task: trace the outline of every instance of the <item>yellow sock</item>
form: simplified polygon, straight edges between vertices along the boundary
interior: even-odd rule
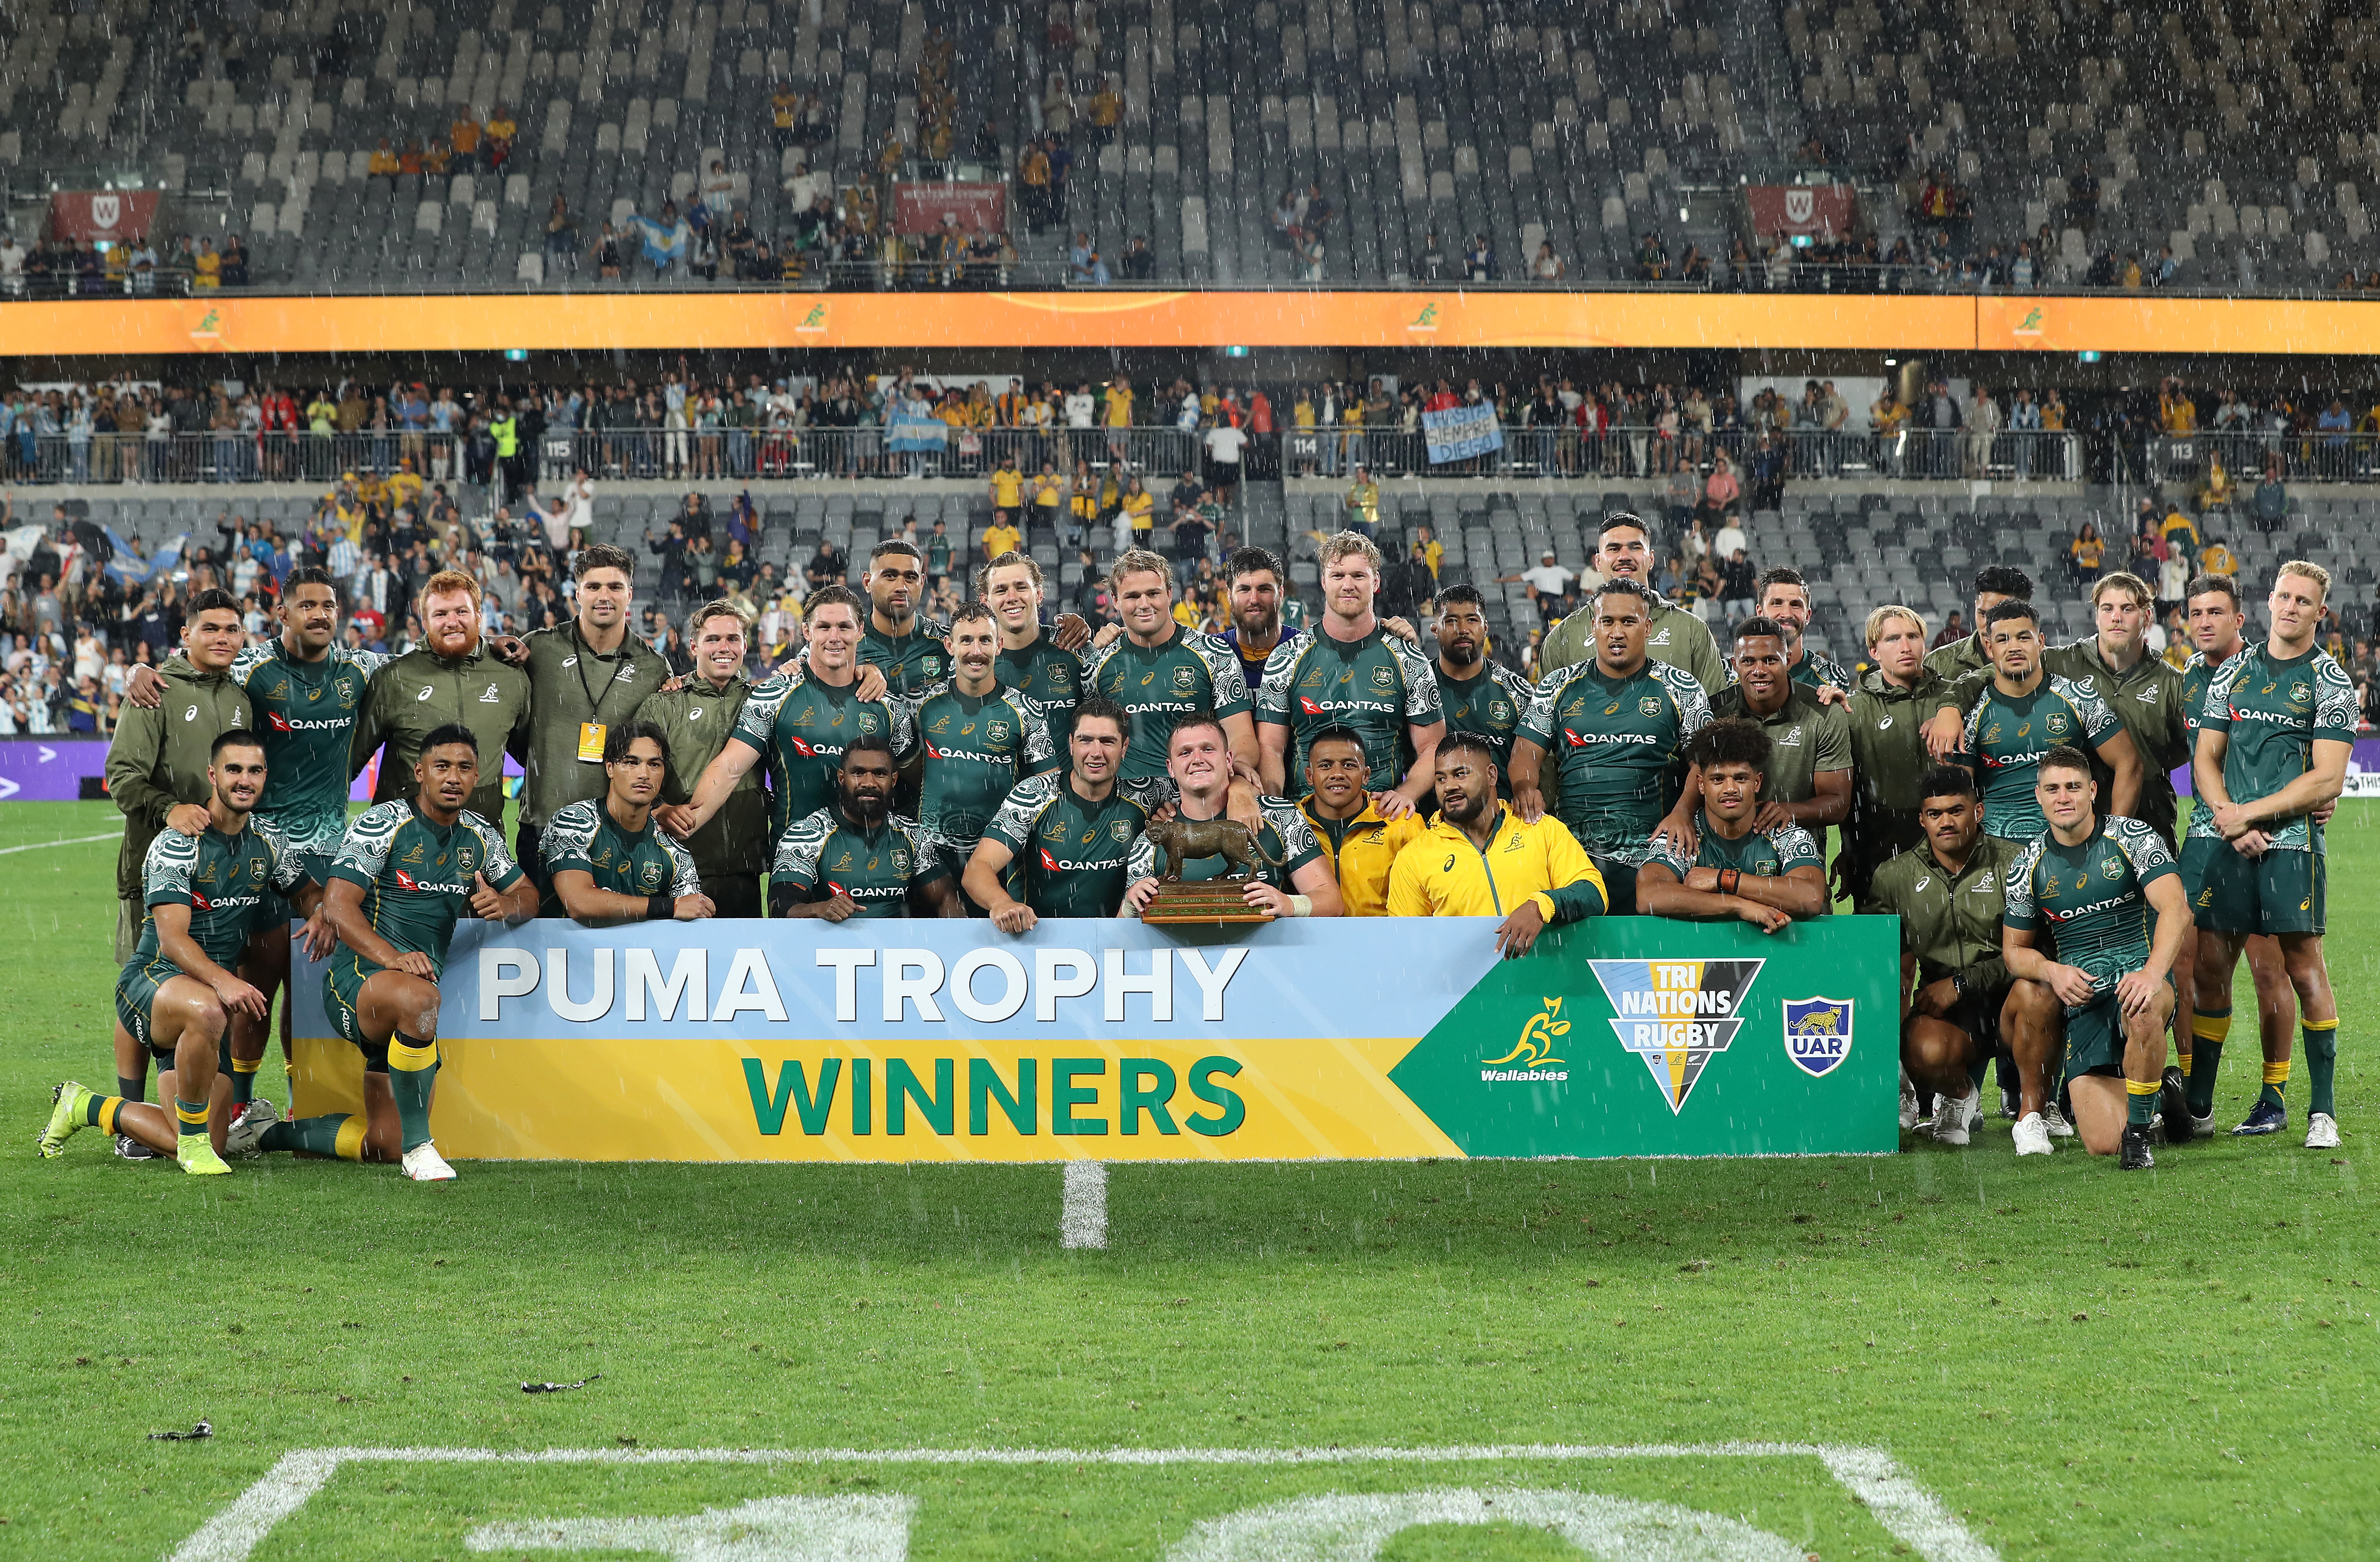
[[[366,1116],[360,1113],[346,1117],[339,1125],[334,1142],[334,1153],[338,1158],[353,1161],[361,1161],[368,1123]]]

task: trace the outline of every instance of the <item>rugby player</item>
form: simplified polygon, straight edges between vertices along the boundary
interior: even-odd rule
[[[530,739],[531,688],[528,676],[481,647],[480,586],[470,574],[450,569],[435,573],[424,585],[416,607],[425,633],[419,647],[384,662],[372,675],[348,751],[349,776],[358,775],[376,753],[385,749],[374,788],[375,803],[410,800],[416,792],[425,740],[430,733],[457,724],[471,730],[480,760],[474,791],[464,806],[482,819],[502,820],[504,802],[502,755],[525,755]]]
[[[1800,570],[1780,567],[1767,569],[1757,577],[1755,615],[1779,626],[1785,644],[1785,662],[1791,682],[1815,691],[1828,688],[1847,695],[1855,685],[1852,672],[1826,653],[1807,649],[1803,638],[1812,616],[1809,589]],[[1717,692],[1712,690],[1716,711]]]
[[[1435,673],[1415,646],[1385,631],[1374,613],[1380,577],[1378,547],[1356,532],[1342,532],[1320,547],[1323,613],[1313,632],[1273,651],[1256,700],[1261,776],[1268,794],[1305,790],[1305,751],[1313,734],[1329,726],[1352,726],[1364,738],[1370,770],[1367,787],[1384,818],[1408,815],[1434,786],[1430,752],[1445,731]]]
[[[717,908],[702,891],[698,870],[688,848],[653,824],[652,812],[670,767],[664,731],[653,723],[635,719],[606,731],[604,763],[607,788],[603,798],[573,802],[555,812],[540,837],[547,875],[540,914],[567,915],[584,925],[600,927],[643,921],[696,921],[713,915]]]
[[[1989,672],[1993,664],[1985,628],[1990,611],[2006,601],[2031,603],[2034,584],[2022,569],[2005,566],[1988,566],[1977,571],[1973,585],[1972,632],[1966,638],[1931,652],[1925,659],[1927,669],[1949,683],[1972,672]]]
[[[1252,706],[1235,651],[1220,639],[1184,628],[1174,617],[1172,565],[1158,554],[1136,548],[1121,555],[1111,570],[1110,586],[1123,620],[1123,633],[1093,650],[1085,662],[1084,689],[1119,705],[1130,723],[1129,741],[1120,774],[1124,780],[1161,781],[1167,774],[1167,746],[1174,723],[1196,711],[1211,711],[1222,723],[1248,795],[1245,807],[1235,806],[1232,815],[1253,828],[1262,824],[1252,804],[1259,755]]]
[[[2033,775],[2042,755],[2056,747],[2089,745],[2112,770],[2109,812],[2124,818],[2141,793],[2142,764],[2129,733],[2087,679],[2070,679],[2044,671],[2037,612],[2029,602],[2008,601],[1990,608],[1985,627],[1994,659],[1993,671],[1965,718],[1961,745],[1977,772],[1988,834],[2021,842],[2031,840],[2045,828]]]
[[[1243,898],[1248,906],[1278,917],[1339,916],[1343,909],[1332,870],[1303,812],[1285,798],[1268,797],[1258,799],[1266,820],[1256,839],[1262,860],[1246,877]],[[1232,777],[1228,744],[1220,724],[1208,715],[1195,714],[1177,723],[1169,741],[1169,775],[1177,788],[1176,817],[1188,822],[1212,821],[1223,817]],[[1135,843],[1128,868],[1132,881],[1123,897],[1123,912],[1137,916],[1160,889],[1158,848],[1144,836]],[[1226,857],[1213,855],[1166,863],[1174,880],[1205,883],[1234,871]]]
[[[636,709],[636,722],[659,727],[669,763],[656,814],[690,801],[691,788],[727,743],[754,687],[744,671],[748,644],[744,611],[722,599],[698,607],[687,622],[686,638],[695,663],[691,673],[677,689],[665,686],[646,697]],[[751,919],[763,914],[760,878],[770,860],[770,799],[763,767],[748,770],[736,779],[716,814],[685,841],[701,880],[701,892],[721,918]]]
[[[2023,848],[1983,832],[1981,805],[1971,768],[1945,763],[1930,768],[1916,784],[1924,842],[1875,870],[1871,890],[1874,911],[1900,917],[1901,936],[1901,1067],[1918,1095],[1937,1097],[1932,1130],[1937,1143],[1965,1146],[1980,1113],[1980,1084],[1986,1070],[2004,1051],[2002,1013],[2011,1005],[2039,1005],[2038,1023],[2055,1023],[2054,1004],[2038,982],[2012,983],[2002,950],[2002,923],[2010,872]]]
[[[620,547],[599,543],[580,550],[572,564],[577,612],[569,623],[533,631],[519,641],[531,697],[516,836],[516,860],[531,879],[542,885],[545,871],[540,834],[556,811],[574,802],[598,800],[606,794],[608,734],[611,725],[632,720],[642,702],[673,677],[668,662],[629,629],[635,557]],[[483,816],[501,821],[501,806]]]
[[[917,914],[963,918],[967,912],[953,885],[951,863],[937,839],[912,820],[891,812],[898,775],[892,741],[880,733],[853,738],[841,752],[834,801],[793,824],[784,834],[771,869],[770,900],[772,918],[812,918],[838,922],[850,918],[898,918]]]
[[[947,864],[963,865],[1014,785],[1023,776],[1055,767],[1058,762],[1041,711],[1030,699],[1002,686],[996,670],[1001,641],[993,609],[979,600],[962,604],[953,615],[946,643],[954,676],[928,689],[915,704],[912,719],[918,739],[907,775],[919,799],[918,826],[935,843],[937,859]]]
[[[1075,615],[1061,615],[1056,633],[1045,632],[1040,622],[1045,583],[1039,567],[1026,553],[1007,552],[980,568],[975,576],[976,596],[991,607],[1001,642],[994,671],[1001,685],[1035,704],[1042,714],[1056,759],[1062,760],[1074,710],[1083,692],[1082,663],[1075,652],[1058,643],[1073,632],[1072,644],[1083,644],[1087,628]]]
[[[1655,826],[1669,811],[1683,747],[1710,718],[1703,686],[1689,673],[1647,656],[1646,639],[1653,616],[1645,588],[1624,577],[1609,580],[1597,595],[1595,659],[1585,665],[1558,669],[1540,680],[1515,738],[1512,761],[1513,806],[1524,822],[1536,824],[1547,812],[1539,782],[1549,749],[1554,754],[1559,818],[1596,861],[1609,915],[1634,915],[1635,870],[1649,857]]]
[[[1018,783],[983,834],[963,872],[962,888],[1004,933],[1021,934],[1033,928],[1040,916],[1110,917],[1116,914],[1127,885],[1130,855],[1157,801],[1149,787],[1120,780],[1117,772],[1127,748],[1133,719],[1123,707],[1101,695],[1089,695],[1076,707],[1066,770],[1043,771]]]
[[[1488,658],[1488,633],[1481,593],[1468,584],[1443,587],[1436,597],[1436,615],[1431,626],[1438,651],[1432,665],[1437,678],[1440,710],[1449,731],[1468,731],[1486,738],[1496,755],[1500,783],[1509,798],[1509,765],[1516,730],[1531,702],[1532,689],[1525,677]]]
[[[1787,818],[1772,814],[1761,799],[1774,743],[1765,726],[1739,715],[1712,721],[1699,728],[1686,747],[1686,759],[1699,781],[1700,804],[1694,824],[1695,848],[1691,856],[1660,836],[1636,873],[1635,903],[1643,914],[1693,920],[1740,920],[1772,934],[1794,920],[1823,916],[1828,906],[1824,859],[1808,832]]]
[[[2200,957],[2194,976],[2201,1003],[2213,1008],[2228,998],[2241,946],[2252,934],[2274,935],[2299,1003],[2309,1080],[2306,1148],[2335,1148],[2339,1144],[2334,1096],[2338,1012],[2323,946],[2326,910],[2325,841],[2313,812],[2340,796],[2357,726],[2356,690],[2341,666],[2315,645],[2329,585],[2328,571],[2304,560],[2281,564],[2267,601],[2271,628],[2267,640],[2230,659],[2208,686],[2195,752],[2193,779],[2225,848],[2211,853],[2199,896]],[[2265,1089],[2235,1133],[2269,1134],[2286,1126],[2285,1087],[2290,1064],[2286,1056],[2265,1065]]]
[[[1306,775],[1312,789],[1297,806],[1333,874],[1344,916],[1383,916],[1389,879],[1397,853],[1424,829],[1425,823],[1418,811],[1392,820],[1383,818],[1367,786],[1369,766],[1361,735],[1351,727],[1334,726],[1314,734],[1308,747]]]
[[[2176,1004],[2171,971],[2190,914],[2176,865],[2156,833],[2139,821],[2098,813],[2089,756],[2080,748],[2061,743],[2038,758],[2034,787],[2046,830],[2025,846],[2009,873],[2002,954],[2011,978],[2046,988],[2064,1011],[2062,1075],[2082,1145],[2093,1154],[2119,1153],[2122,1170],[2145,1169],[2154,1164],[2149,1140],[2165,1084],[2166,1033]],[[2056,1016],[2036,1001],[2006,1015],[2022,1080],[2023,1114],[2011,1132],[2019,1155],[2049,1153],[2053,1145],[2041,1106]]]
[[[1233,551],[1225,566],[1232,624],[1220,638],[1234,651],[1252,700],[1260,690],[1269,660],[1279,648],[1297,642],[1306,632],[1284,622],[1284,606],[1296,601],[1285,592],[1287,578],[1278,557],[1269,550],[1251,546]]]
[[[1687,673],[1707,695],[1727,682],[1726,666],[1709,628],[1686,610],[1670,604],[1651,591],[1649,583],[1653,557],[1649,543],[1650,530],[1641,519],[1624,511],[1605,515],[1591,567],[1606,581],[1625,580],[1643,588],[1646,653],[1656,662]],[[1592,605],[1561,620],[1547,634],[1540,647],[1541,665],[1551,674],[1594,660],[1602,634]]]
[[[1912,608],[1893,604],[1873,610],[1864,628],[1871,663],[1846,705],[1854,784],[1852,808],[1845,824],[1837,871],[1858,913],[1876,912],[1871,891],[1873,876],[1881,865],[1927,838],[1920,815],[1923,798],[1920,784],[1931,768],[1923,719],[1947,684],[1925,661],[1928,629],[1924,616]]]
[[[1764,728],[1771,741],[1755,827],[1767,832],[1791,824],[1805,830],[1823,863],[1827,825],[1841,823],[1849,813],[1852,783],[1849,719],[1842,702],[1821,705],[1815,687],[1792,680],[1787,661],[1794,640],[1787,627],[1757,614],[1738,625],[1731,665],[1736,680],[1710,698],[1713,718],[1742,717]],[[1691,858],[1695,849],[1694,815],[1701,795],[1698,775],[1690,766],[1680,799],[1660,827],[1678,853]]]
[[[231,1014],[264,1015],[266,996],[232,971],[257,927],[285,894],[308,919],[306,935],[326,949],[328,940],[318,916],[322,890],[306,878],[302,856],[273,825],[250,815],[266,790],[269,764],[258,736],[234,728],[211,743],[205,824],[195,834],[167,827],[152,841],[143,863],[144,921],[134,951],[115,984],[117,1053],[130,1046],[157,1060],[161,1096],[174,1101],[172,1112],[118,1095],[101,1095],[70,1080],[54,1090],[54,1112],[38,1145],[43,1157],[57,1157],[70,1135],[86,1126],[130,1137],[154,1153],[174,1156],[186,1173],[212,1176],[228,1171],[217,1150],[232,1115],[231,1082],[222,1066]]]
[[[1492,746],[1475,734],[1448,734],[1433,754],[1438,819],[1399,852],[1390,876],[1387,913],[1392,916],[1500,917],[1494,934],[1497,950],[1506,959],[1528,954],[1545,926],[1605,914],[1609,903],[1605,879],[1587,851],[1558,818],[1526,819],[1500,799]]]
[[[2181,999],[2177,1017],[2177,1043],[2186,1083],[2191,1129],[2195,1135],[2212,1132],[2215,1088],[2232,1016],[2228,983],[2223,990],[2220,1007],[2204,1007],[2195,979],[2199,937],[2198,922],[2213,905],[2206,880],[2208,865],[2227,849],[2204,796],[2195,788],[2180,855],[2180,871],[2193,911],[2193,926],[2176,968]],[[2197,733],[2202,729],[2206,692],[2225,665],[2244,652],[2245,616],[2232,576],[2201,575],[2187,586],[2186,622],[2195,649],[2182,669],[2184,702],[2194,752]],[[2289,1062],[2297,1014],[2296,996],[2284,966],[2278,939],[2269,934],[2251,933],[2243,945],[2257,1000],[2262,1059],[2267,1066]],[[2313,823],[2325,825],[2336,801],[2315,809]],[[2179,1048],[2184,1028],[2191,1033],[2192,1046]]]
[[[948,676],[949,664],[941,625],[917,613],[924,584],[924,560],[917,547],[896,538],[874,546],[861,580],[870,605],[857,649],[857,664],[880,671],[889,693],[912,699]]]
[[[906,758],[914,739],[907,704],[898,699],[868,700],[860,689],[856,652],[862,634],[858,598],[846,588],[830,585],[812,593],[806,604],[808,638],[807,668],[775,674],[749,692],[730,738],[703,772],[687,803],[663,812],[663,826],[685,840],[711,822],[745,775],[765,756],[770,761],[774,797],[770,839],[778,840],[790,822],[811,815],[832,801],[844,746],[858,737],[883,736],[892,740],[897,760]]]
[[[448,722],[421,735],[408,800],[380,803],[353,820],[332,867],[322,911],[341,944],[323,972],[324,1007],[336,1029],[364,1055],[364,1115],[328,1115],[261,1126],[251,1110],[226,1135],[226,1152],[244,1154],[287,1151],[347,1159],[398,1163],[409,1180],[440,1182],[455,1177],[431,1140],[430,1117],[438,1057],[439,982],[456,921],[465,912],[515,925],[536,915],[539,891],[512,860],[497,828],[467,804],[482,790],[478,738],[468,725]]]

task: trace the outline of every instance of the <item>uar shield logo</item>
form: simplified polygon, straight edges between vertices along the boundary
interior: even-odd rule
[[[1782,1007],[1783,1039],[1786,1052],[1794,1064],[1814,1078],[1824,1077],[1847,1060],[1853,1040],[1853,1000],[1821,998],[1785,1001]]]

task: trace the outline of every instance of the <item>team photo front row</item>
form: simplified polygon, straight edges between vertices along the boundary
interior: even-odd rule
[[[1902,1124],[1966,1145],[1995,1068],[2018,1155],[2046,1154],[2065,1137],[2130,1170],[2153,1165],[2152,1145],[2207,1134],[2240,957],[2258,988],[2265,1086],[2237,1134],[2280,1131],[2294,1040],[2308,1060],[2307,1147],[2336,1147],[2337,1010],[2324,962],[2324,826],[2342,789],[2356,722],[2349,679],[2313,642],[2330,581],[2316,565],[2282,565],[2255,643],[2229,577],[2192,581],[2186,612],[2195,653],[2181,668],[2146,653],[2150,588],[2120,574],[2094,590],[2095,636],[2048,647],[2022,573],[1998,567],[1977,577],[1975,635],[1928,653],[1923,616],[1887,606],[1867,620],[1868,665],[1857,677],[1802,644],[1809,592],[1794,571],[1772,569],[1723,657],[1703,626],[1644,587],[1645,523],[1607,517],[1593,602],[1548,640],[1575,655],[1532,685],[1489,662],[1477,593],[1442,590],[1425,630],[1376,617],[1379,555],[1353,532],[1324,544],[1318,618],[1292,628],[1279,561],[1255,549],[1233,557],[1234,634],[1208,637],[1178,622],[1168,561],[1133,551],[1111,573],[1121,625],[1044,624],[1038,567],[1017,553],[992,561],[947,626],[918,617],[922,559],[898,542],[878,549],[859,593],[830,586],[808,598],[803,650],[755,684],[738,611],[709,604],[687,625],[696,667],[680,678],[627,628],[634,559],[615,548],[581,554],[571,624],[482,645],[476,582],[443,574],[423,592],[424,644],[395,658],[339,647],[340,592],[320,569],[292,573],[274,639],[245,646],[237,604],[216,592],[193,602],[177,654],[134,701],[109,758],[110,793],[126,815],[113,1093],[60,1083],[40,1152],[95,1127],[129,1160],[170,1156],[193,1174],[274,1152],[394,1163],[416,1181],[454,1177],[430,1135],[443,966],[459,921],[566,917],[589,926],[719,917],[981,917],[990,941],[1053,917],[1151,917],[1184,884],[1253,919],[1378,915],[1492,919],[1449,934],[1526,958],[1548,925],[1610,915],[1745,922],[1768,934],[1833,909],[1826,835],[1841,831],[1833,874],[1852,912],[1900,919]],[[286,1049],[291,946],[322,961],[323,1011],[364,1061],[364,1112],[288,1119],[254,1090],[277,993]],[[524,765],[515,843],[502,836],[504,754]],[[347,787],[377,758],[374,804],[350,819]],[[2194,782],[2185,819],[2168,773],[2186,763]]]

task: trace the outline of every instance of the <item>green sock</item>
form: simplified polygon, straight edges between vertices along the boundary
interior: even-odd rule
[[[205,1136],[208,1130],[208,1110],[205,1104],[188,1102],[177,1096],[175,1101],[178,1134],[182,1137]]]
[[[2225,1043],[2232,1017],[2231,1009],[2213,1010],[2201,1008],[2194,1014],[2192,1025],[2192,1053],[2187,1078],[2186,1093],[2192,1113],[2200,1117],[2210,1116],[2214,1109],[2214,1095]]]
[[[2265,1062],[2264,1073],[2264,1083],[2258,1098],[2260,1104],[2267,1104],[2286,1112],[2285,1091],[2290,1070],[2290,1061],[2284,1060],[2279,1062]]]
[[[231,1080],[234,1106],[245,1106],[252,1098],[256,1073],[262,1059],[245,1060],[237,1058],[232,1054],[227,1031],[223,1043],[219,1061],[219,1070]]]
[[[392,1036],[389,1051],[391,1090],[399,1115],[401,1148],[408,1152],[431,1140],[430,1113],[431,1088],[437,1069],[436,1042],[411,1037],[400,1031]]]
[[[145,1099],[146,1076],[127,1076],[119,1075],[117,1079],[118,1088],[117,1096],[124,1101],[141,1104]]]
[[[353,1160],[360,1158],[362,1118],[346,1115],[332,1115],[279,1122],[265,1130],[259,1141],[261,1149],[269,1153],[292,1152]]]
[[[2156,1081],[2143,1082],[2128,1080],[2128,1126],[2144,1128],[2150,1125],[2155,1116],[2160,1084]]]
[[[127,1098],[120,1095],[114,1096],[103,1095],[93,1092],[85,1103],[85,1125],[114,1130],[117,1113]]]
[[[2301,1027],[2301,1047],[2306,1061],[2309,1091],[2307,1110],[2335,1116],[2334,1086],[2337,1056],[2337,1035],[2338,1020],[2325,1022],[2305,1022]]]

